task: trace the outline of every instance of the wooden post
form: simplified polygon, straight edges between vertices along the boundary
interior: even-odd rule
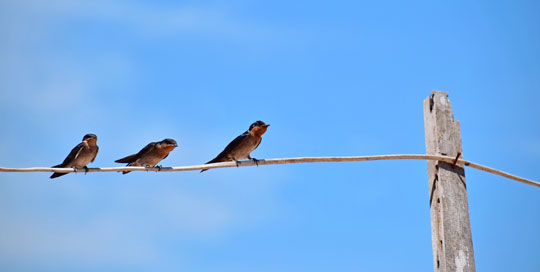
[[[452,271],[467,272],[475,271],[474,257],[468,207],[464,168],[451,163],[430,160],[428,163],[429,199],[431,219],[432,243],[433,250],[434,272],[448,272]],[[424,100],[424,111],[425,131],[426,153],[432,155],[442,155],[456,157],[462,156],[462,148],[459,122],[454,119],[447,92],[433,91],[431,96]]]

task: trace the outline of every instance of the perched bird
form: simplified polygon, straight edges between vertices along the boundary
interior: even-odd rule
[[[176,141],[172,139],[167,138],[159,142],[152,142],[147,145],[137,153],[117,160],[114,162],[121,163],[128,163],[127,166],[138,166],[153,167],[162,160],[166,158],[172,150],[178,146]],[[124,171],[121,173],[126,174],[131,171]]]
[[[86,134],[83,138],[82,142],[73,148],[69,154],[61,164],[52,167],[55,168],[83,168],[88,171],[87,165],[89,162],[93,162],[97,155],[99,148],[96,143],[97,143],[97,136],[94,134]],[[59,177],[68,173],[60,173],[54,172],[50,177],[51,179]]]
[[[246,158],[252,160],[254,160],[257,164],[257,159],[251,158],[250,153],[258,147],[262,140],[262,136],[270,125],[265,123],[262,121],[257,121],[250,125],[248,130],[234,139],[233,141],[228,144],[222,152],[218,154],[215,158],[205,164],[213,163],[231,161],[238,161]],[[200,171],[203,172],[209,169],[204,169]]]

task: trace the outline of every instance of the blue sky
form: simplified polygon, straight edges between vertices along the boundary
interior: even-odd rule
[[[91,167],[115,166],[114,160],[140,150],[146,143],[170,137],[180,144],[163,163],[164,167],[204,163],[221,151],[227,143],[259,119],[272,124],[253,156],[259,158],[425,153],[422,102],[435,89],[449,92],[456,120],[460,119],[465,159],[540,181],[540,22],[538,1],[318,1],[93,1],[0,1],[0,122],[0,165],[8,167],[50,166],[60,163],[85,133],[97,133],[100,152]],[[433,271],[426,161],[383,161],[379,162],[282,165],[179,173],[110,173],[70,174],[51,182],[46,173],[0,173],[0,271]],[[465,169],[477,271],[540,271],[540,189],[472,169]]]

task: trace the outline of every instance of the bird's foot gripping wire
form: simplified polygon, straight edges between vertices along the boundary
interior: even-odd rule
[[[259,165],[259,161],[261,161],[255,158],[251,158],[252,161],[255,162],[255,163],[258,168]]]

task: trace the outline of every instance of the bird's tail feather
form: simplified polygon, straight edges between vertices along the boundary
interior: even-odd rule
[[[209,161],[204,164],[209,164],[214,163],[223,162],[222,158],[219,156],[215,158],[210,161]],[[202,169],[200,173],[204,172],[205,171],[210,170],[208,169]]]
[[[127,156],[123,158],[116,160],[115,161],[115,162],[120,163],[130,163],[134,162],[137,158],[137,154],[133,154],[128,156]]]
[[[60,173],[56,172],[54,173],[49,177],[52,179],[68,174],[69,173]]]
[[[55,172],[49,177],[52,179],[62,176],[68,173],[61,173]],[[57,165],[51,167],[53,168],[62,168],[66,167],[62,164]]]

